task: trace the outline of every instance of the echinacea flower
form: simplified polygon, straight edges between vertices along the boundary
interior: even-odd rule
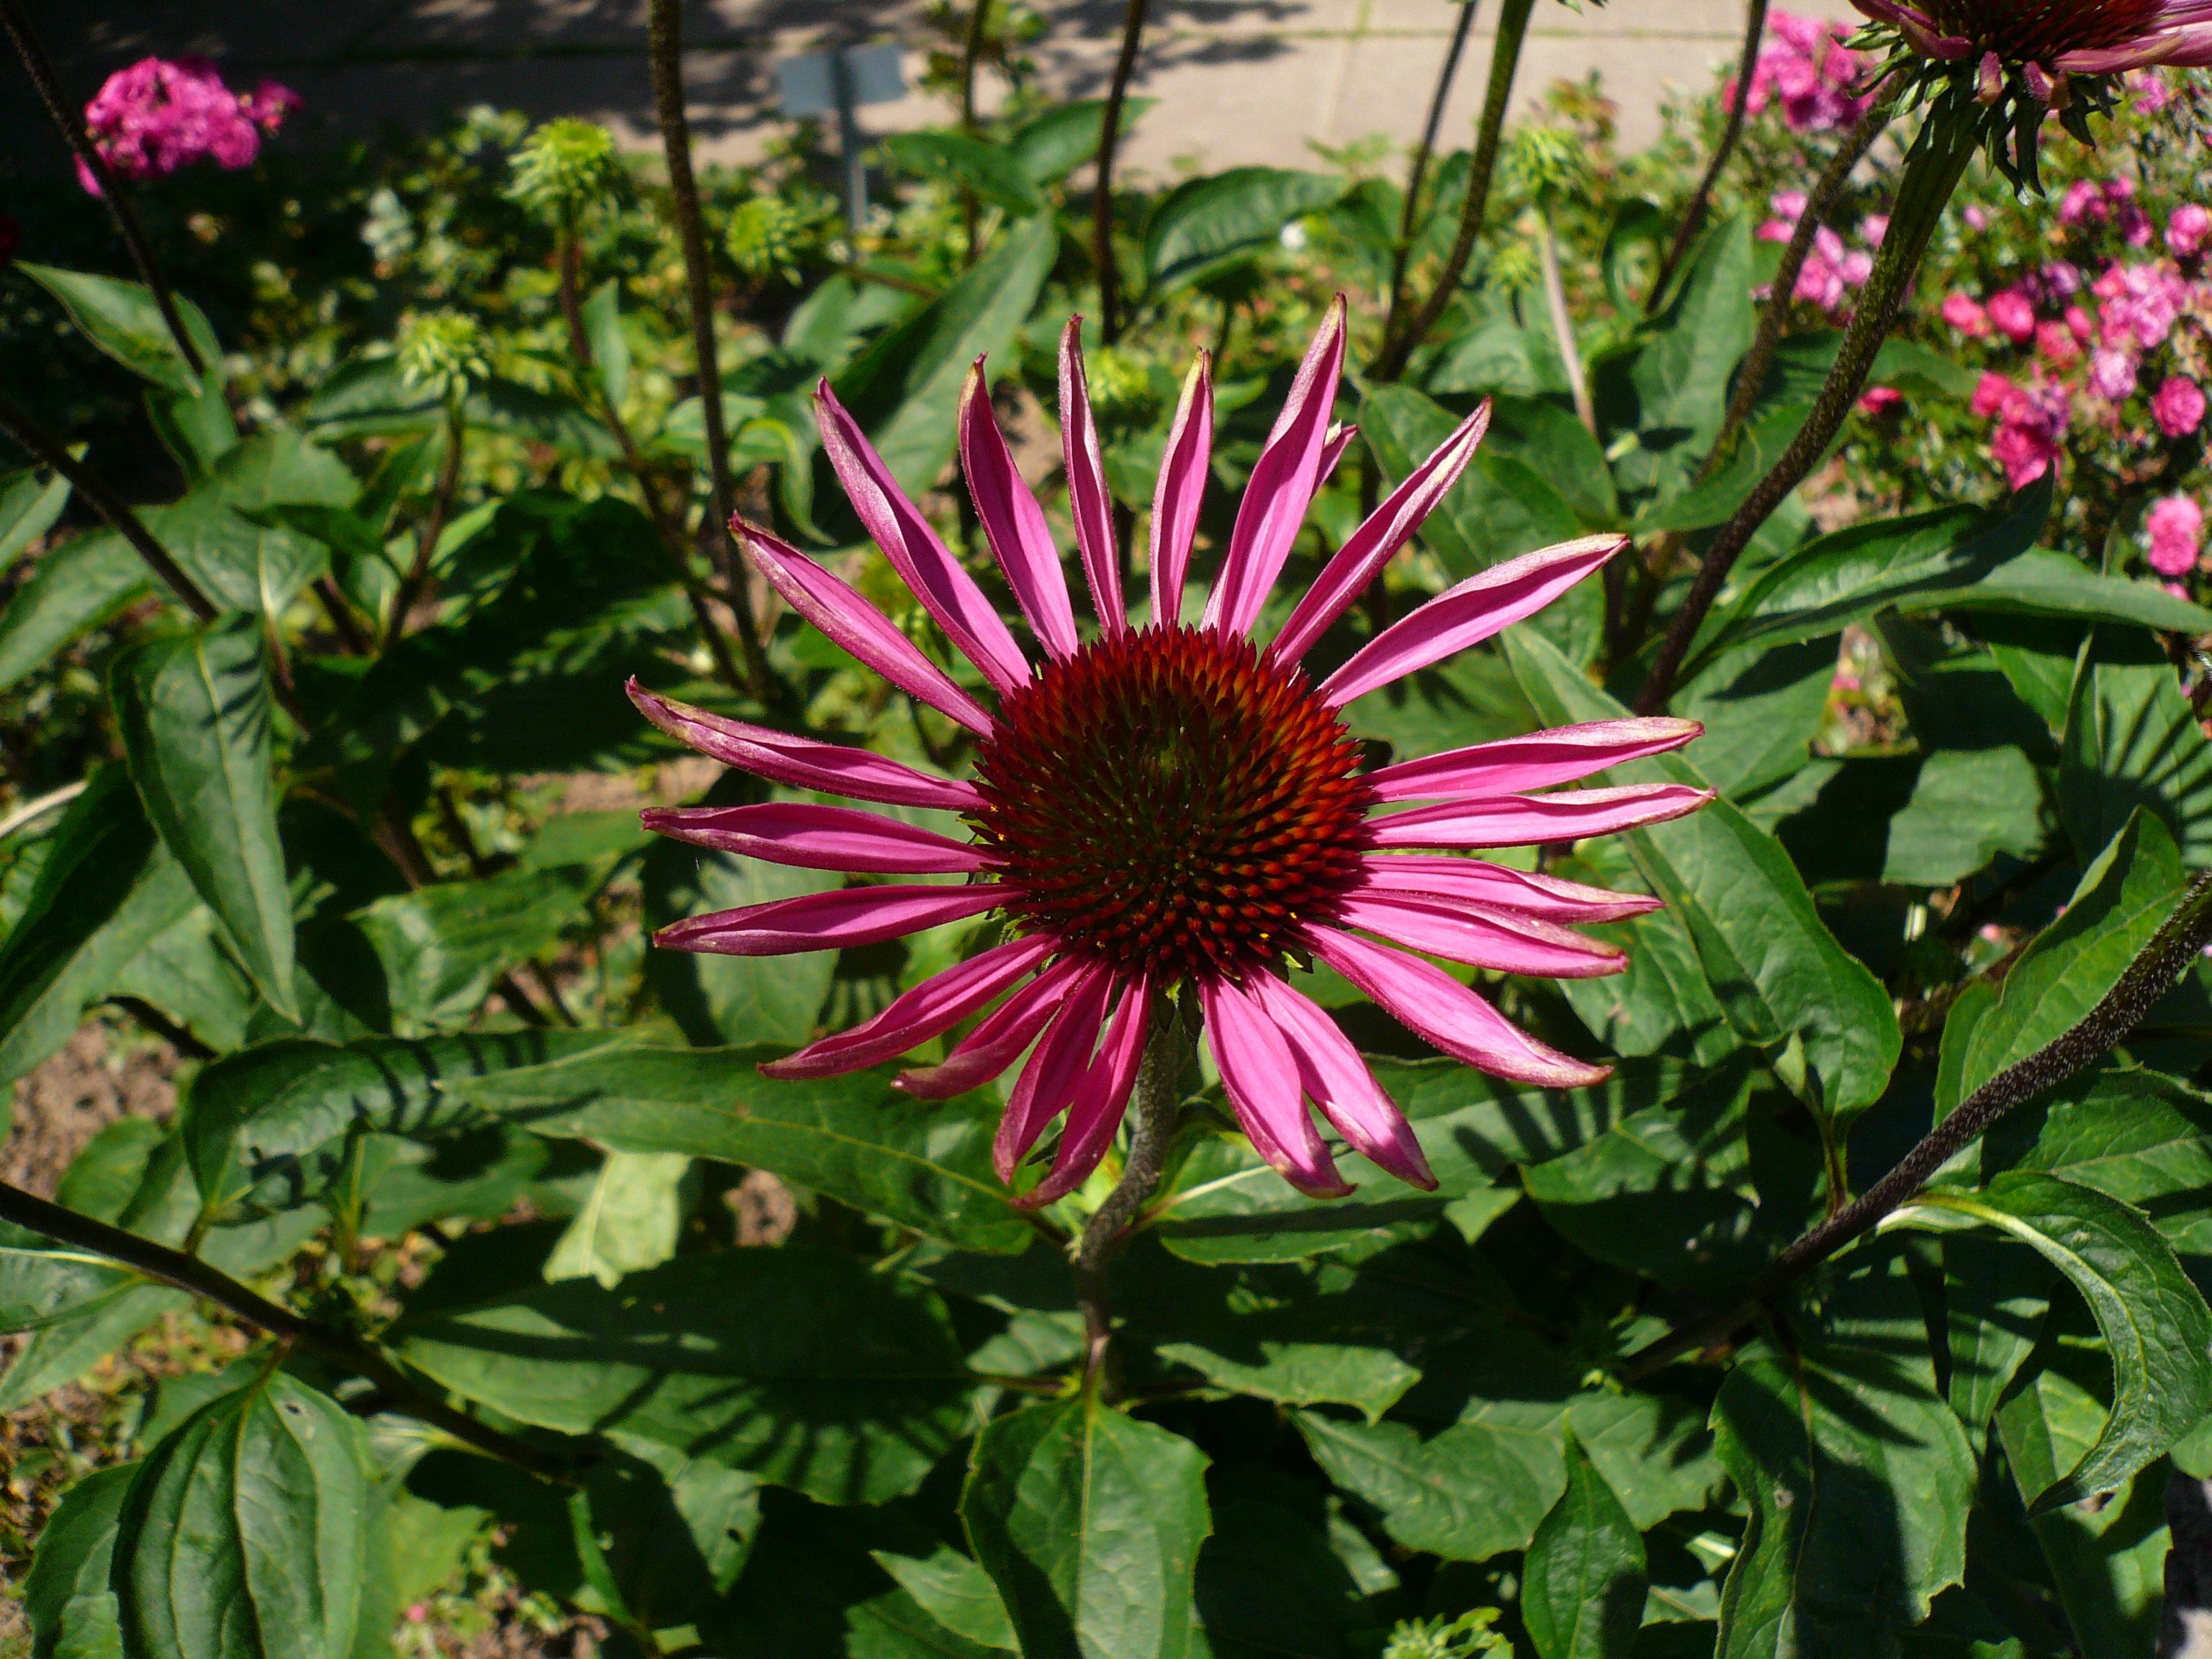
[[[1329,1016],[1288,981],[1287,963],[1323,962],[1437,1048],[1490,1074],[1544,1088],[1589,1085],[1608,1073],[1525,1035],[1430,957],[1501,971],[1575,978],[1620,971],[1625,958],[1567,926],[1641,915],[1658,903],[1463,856],[1477,849],[1571,841],[1681,816],[1710,797],[1679,784],[1555,790],[1624,762],[1680,747],[1701,730],[1688,720],[1650,718],[1571,726],[1363,770],[1346,706],[1531,616],[1622,550],[1625,538],[1597,535],[1510,560],[1455,586],[1377,635],[1316,685],[1299,663],[1407,541],[1469,461],[1488,424],[1487,407],[1469,416],[1342,545],[1270,641],[1253,637],[1314,495],[1353,434],[1329,424],[1346,346],[1341,300],[1319,331],[1252,474],[1202,615],[1187,617],[1184,591],[1211,450],[1213,401],[1203,355],[1187,377],[1158,481],[1152,525],[1149,621],[1132,626],[1119,585],[1111,508],[1073,321],[1060,345],[1061,426],[1076,542],[1100,628],[1083,635],[1045,515],[1016,468],[976,363],[961,403],[959,453],[985,538],[1040,650],[1027,651],[893,477],[825,382],[816,393],[823,448],[863,524],[923,608],[989,690],[973,696],[843,579],[760,528],[737,525],[764,576],[802,617],[901,690],[975,735],[972,776],[933,776],[872,752],[745,724],[630,688],[649,720],[700,751],[777,785],[958,816],[965,840],[851,807],[792,803],[647,811],[647,826],[680,840],[781,863],[895,879],[684,920],[655,936],[661,946],[749,956],[841,949],[996,915],[1000,940],[901,995],[877,1016],[763,1068],[783,1079],[834,1075],[895,1060],[982,1015],[940,1062],[903,1073],[899,1085],[919,1097],[946,1098],[999,1078],[1028,1051],[994,1145],[997,1171],[1009,1182],[1054,1118],[1066,1124],[1048,1171],[1018,1201],[1041,1206],[1080,1185],[1113,1141],[1165,994],[1192,988],[1231,1109],[1258,1152],[1297,1188],[1316,1196],[1346,1192],[1305,1102],[1368,1159],[1410,1183],[1434,1184],[1415,1135]]]
[[[1891,26],[1919,55],[1942,62],[1982,61],[1993,56],[2002,67],[2026,66],[2049,79],[2067,74],[2107,75],[2160,64],[2191,68],[2212,65],[2212,7],[2203,0],[1852,0],[1862,14]]]

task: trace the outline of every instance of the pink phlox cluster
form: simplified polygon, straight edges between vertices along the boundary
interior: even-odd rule
[[[2144,522],[2148,542],[2148,562],[2156,572],[2169,577],[2183,576],[2195,567],[2203,546],[2204,518],[2200,506],[2191,495],[2177,495],[2160,499],[2150,507]]]
[[[2019,489],[2055,467],[2071,416],[2070,404],[2063,388],[2039,380],[2022,386],[1996,373],[1986,373],[1978,386],[1970,405],[1976,416],[1998,421],[1998,429],[1991,441],[1991,454],[2005,469],[2012,489]]]
[[[1753,115],[1778,106],[1790,131],[1802,133],[1832,131],[1857,122],[1872,102],[1872,94],[1854,94],[1852,88],[1861,77],[1862,58],[1840,44],[1851,31],[1844,24],[1777,12],[1769,19],[1768,37],[1755,65],[1744,105]],[[1735,89],[1731,83],[1725,94],[1732,103]]]
[[[2059,222],[2068,227],[2113,222],[2129,246],[2147,246],[2154,234],[2151,221],[2134,199],[2134,181],[2123,178],[2103,181],[2079,180],[2069,187],[2060,204]]]
[[[2124,78],[2127,84],[2134,93],[2133,106],[2136,112],[2148,116],[2155,115],[2164,111],[2172,100],[2173,94],[2163,76],[2153,70],[2140,70],[2128,73]]]
[[[1893,387],[1878,386],[1869,387],[1857,400],[1857,406],[1861,412],[1869,416],[1878,417],[1902,406],[1905,400],[1903,392]]]
[[[2202,425],[2207,410],[2207,397],[2197,382],[2183,375],[2169,376],[2152,399],[2152,414],[2160,429],[2168,438],[2179,438],[2197,431]]]
[[[2212,237],[2212,211],[2199,204],[2188,204],[2177,208],[2170,218],[2165,235],[2166,246],[2177,258],[2187,258],[2196,257]]]
[[[1795,300],[1813,304],[1833,316],[1844,311],[1850,291],[1863,287],[1872,274],[1875,256],[1869,249],[1878,246],[1888,227],[1887,216],[1870,216],[1861,222],[1858,234],[1868,247],[1850,248],[1839,233],[1826,226],[1819,227],[1791,295]],[[1795,235],[1809,202],[1803,191],[1784,191],[1769,198],[1773,216],[1755,232],[1759,240],[1786,244]]]
[[[273,81],[264,81],[251,93],[235,93],[225,85],[215,65],[205,58],[190,57],[172,60],[149,57],[112,75],[86,107],[85,120],[94,146],[111,168],[127,179],[166,175],[206,158],[229,171],[252,164],[265,133],[274,133],[301,101],[295,93]],[[100,185],[88,167],[78,162],[79,179],[88,191],[98,195]]]

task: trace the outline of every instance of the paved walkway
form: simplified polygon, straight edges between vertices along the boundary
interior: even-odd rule
[[[143,55],[203,52],[220,59],[234,82],[273,75],[295,86],[325,130],[360,132],[389,118],[422,123],[477,101],[603,118],[640,143],[652,137],[642,0],[33,0],[32,9],[74,93],[88,97],[106,73]],[[1138,128],[1127,153],[1131,166],[1163,177],[1182,167],[1306,163],[1311,141],[1338,146],[1379,133],[1403,143],[1416,136],[1458,8],[1443,0],[1154,0],[1135,89],[1160,101]],[[775,59],[835,39],[895,40],[905,46],[910,82],[927,40],[919,0],[691,0],[686,9],[687,75],[702,154],[730,161],[757,155],[773,118]],[[1655,136],[1662,98],[1702,88],[1740,49],[1741,0],[1583,0],[1582,9],[1540,0],[1520,76],[1524,101],[1556,79],[1601,72],[1630,146]],[[1098,95],[1111,73],[1123,9],[1115,0],[1037,0],[1050,28],[1032,51],[1048,88],[1067,96]],[[1498,0],[1475,0],[1481,9],[1446,121],[1447,143],[1466,143],[1480,100]],[[0,99],[0,154],[30,166],[42,148],[28,98]],[[913,94],[866,112],[866,129],[885,133],[947,118],[948,110]],[[1854,15],[1845,0],[1795,0],[1794,9],[1841,18]]]

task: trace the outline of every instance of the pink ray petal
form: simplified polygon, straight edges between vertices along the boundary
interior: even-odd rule
[[[1466,899],[1545,920],[1565,923],[1606,922],[1625,919],[1664,908],[1662,900],[1647,895],[1619,893],[1467,858],[1377,853],[1362,857],[1363,886],[1356,890],[1428,895],[1444,899]]]
[[[997,861],[978,848],[905,823],[855,809],[824,805],[777,802],[732,807],[645,809],[640,815],[644,828],[678,840],[787,866],[863,873],[969,873],[994,867]]]
[[[1080,964],[1062,957],[1012,994],[1004,1003],[978,1024],[939,1065],[909,1069],[895,1079],[895,1087],[918,1098],[945,1100],[999,1078],[1030,1046],[1064,1001],[1066,986]]]
[[[1339,901],[1340,924],[1364,930],[1408,949],[1492,970],[1555,978],[1596,978],[1624,971],[1629,963],[1625,952],[1587,939],[1558,925],[1500,912],[1490,913],[1465,901],[1431,901],[1410,896],[1357,892]]]
[[[1187,374],[1158,477],[1150,533],[1150,570],[1152,617],[1155,625],[1168,626],[1180,623],[1183,592],[1198,517],[1209,471],[1213,408],[1210,354],[1200,349]]]
[[[1430,963],[1333,929],[1315,928],[1309,933],[1313,951],[1413,1032],[1443,1052],[1492,1076],[1545,1087],[1582,1087],[1605,1080],[1613,1068],[1577,1061],[1521,1031],[1482,998]]]
[[[1350,537],[1304,595],[1269,649],[1278,658],[1292,661],[1303,656],[1335,619],[1349,608],[1423,523],[1456,481],[1482,441],[1491,419],[1492,403],[1486,398],[1388,498]]]
[[[1340,707],[1367,693],[1468,648],[1547,605],[1629,544],[1627,538],[1611,534],[1587,538],[1523,556],[1492,568],[1431,599],[1365,645],[1322,686],[1321,695],[1328,706]]]
[[[1075,1089],[1069,1102],[1060,1146],[1049,1173],[1036,1187],[1013,1200],[1017,1208],[1033,1209],[1059,1200],[1088,1179],[1102,1160],[1124,1115],[1137,1077],[1148,1030],[1152,994],[1150,976],[1140,975],[1124,994],[1101,1051]]]
[[[1679,748],[1703,734],[1703,725],[1692,720],[1662,717],[1587,723],[1446,751],[1390,765],[1369,775],[1364,781],[1377,800],[1390,802],[1522,793],[1579,780],[1617,764]]]
[[[1218,580],[1210,596],[1201,624],[1207,629],[1231,634],[1247,634],[1262,609],[1300,530],[1319,481],[1322,457],[1341,371],[1346,333],[1345,301],[1339,295],[1310,345],[1288,398],[1247,484]]]
[[[2059,54],[2052,61],[2053,68],[2066,74],[2105,75],[2162,64],[2181,67],[2204,67],[2212,52],[2212,28],[2197,24],[2151,35],[2125,46],[2075,50]]]
[[[768,956],[847,948],[897,938],[988,912],[1005,903],[1008,890],[996,883],[976,885],[860,887],[766,902],[688,918],[660,929],[653,936],[656,946],[718,954]]]
[[[1058,1004],[1042,1038],[1016,1084],[993,1142],[993,1163],[1000,1179],[1009,1183],[1043,1129],[1066,1108],[1090,1066],[1114,980],[1111,970],[1094,964],[1083,970]]]
[[[1496,848],[1571,842],[1685,816],[1712,799],[1712,792],[1681,785],[1665,784],[1558,792],[1548,795],[1511,795],[1449,803],[1370,818],[1366,825],[1370,846],[1377,848]]]
[[[819,631],[893,684],[981,735],[992,730],[991,716],[963,691],[902,632],[854,589],[804,554],[755,526],[736,520],[732,526],[775,590]]]
[[[978,356],[963,386],[960,407],[960,448],[963,471],[984,532],[1030,626],[1053,658],[1073,656],[1079,646],[1075,621],[1057,550],[1042,510],[1018,471],[996,418],[983,377],[983,357]]]
[[[905,494],[824,378],[815,392],[817,420],[825,451],[860,520],[918,599],[938,622],[950,639],[1003,695],[1027,682],[1030,667],[1012,634],[970,575],[962,568]]]
[[[1340,1175],[1309,1114],[1297,1064],[1286,1039],[1253,994],[1224,980],[1202,976],[1198,981],[1206,1036],[1233,1111],[1258,1153],[1298,1190],[1314,1198],[1340,1197],[1354,1189]]]
[[[798,788],[817,790],[886,804],[967,812],[981,807],[982,798],[971,783],[932,776],[867,750],[816,740],[741,722],[645,690],[633,678],[625,687],[633,702],[653,724],[691,748],[747,773]]]
[[[1076,538],[1087,581],[1102,629],[1109,638],[1128,629],[1120,580],[1119,561],[1110,495],[1104,477],[1102,450],[1088,393],[1080,345],[1081,316],[1072,316],[1062,332],[1059,363],[1060,398],[1064,460]]]
[[[843,1074],[891,1060],[944,1033],[1020,982],[1051,952],[1052,941],[1039,935],[1004,943],[937,974],[901,995],[873,1018],[759,1067],[763,1075],[779,1079],[806,1079]]]
[[[1250,986],[1286,1042],[1299,1072],[1302,1087],[1329,1121],[1356,1150],[1390,1174],[1414,1186],[1433,1191],[1438,1186],[1418,1139],[1400,1109],[1376,1080],[1355,1048],[1324,1010],[1285,983],[1268,975],[1255,975]]]

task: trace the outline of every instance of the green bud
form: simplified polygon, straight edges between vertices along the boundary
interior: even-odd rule
[[[483,330],[474,317],[450,310],[423,313],[410,313],[402,319],[398,342],[398,357],[404,384],[430,387],[442,399],[459,397],[471,378],[482,378],[489,374]]]
[[[818,214],[774,195],[761,195],[744,203],[732,214],[726,234],[726,246],[740,272],[757,282],[775,274],[794,285],[801,281],[799,265],[819,243],[822,222]]]
[[[511,177],[507,194],[538,214],[571,212],[604,197],[619,174],[614,137],[605,127],[573,118],[559,118],[539,125],[510,157]]]
[[[1440,1619],[1401,1621],[1392,1631],[1382,1652],[1382,1659],[1477,1659],[1480,1655],[1512,1655],[1511,1643],[1501,1633],[1491,1628],[1497,1617],[1496,1608],[1474,1609],[1448,1623]]]
[[[1522,198],[1561,197],[1589,189],[1593,179],[1584,143],[1575,133],[1562,128],[1532,124],[1516,131],[1505,159],[1505,175],[1509,191]]]
[[[1106,346],[1086,355],[1085,376],[1094,409],[1102,422],[1139,424],[1158,410],[1149,363],[1138,354],[1119,346]]]

